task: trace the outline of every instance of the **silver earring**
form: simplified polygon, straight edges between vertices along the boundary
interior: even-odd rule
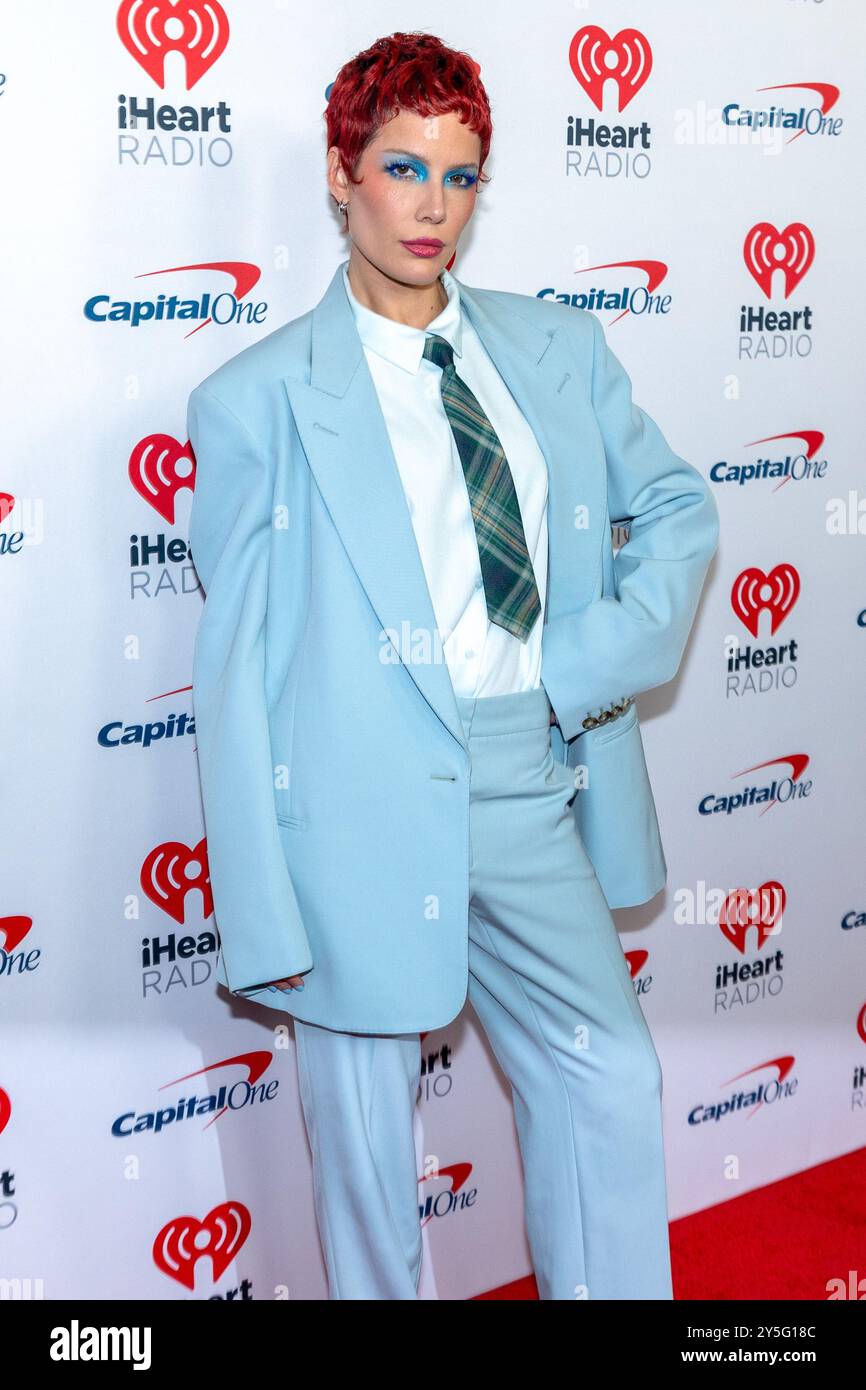
[[[345,201],[341,201],[338,205],[338,209],[341,214],[345,214],[347,210],[348,205]]]

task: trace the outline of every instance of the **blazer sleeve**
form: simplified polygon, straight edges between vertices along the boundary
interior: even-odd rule
[[[311,951],[281,844],[276,811],[265,680],[265,627],[273,499],[273,470],[250,432],[225,404],[200,385],[189,397],[187,426],[197,465],[189,532],[191,555],[206,596],[196,636],[193,663],[193,705],[211,887],[228,987],[235,993],[312,968]]]
[[[654,420],[633,402],[630,376],[608,345],[600,321],[590,312],[593,341],[590,391],[592,404],[603,441],[607,470],[608,515],[613,524],[629,524],[629,539],[614,556],[615,594],[602,596],[576,612],[552,619],[544,630],[545,685],[566,741],[583,732],[582,719],[619,699],[667,683],[678,671],[709,565],[718,545],[719,517],[716,501],[700,473],[672,450]]]

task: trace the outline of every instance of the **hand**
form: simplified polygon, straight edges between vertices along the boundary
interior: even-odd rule
[[[303,978],[299,974],[281,979],[275,980],[269,983],[279,988],[283,989],[289,986],[303,988]]]

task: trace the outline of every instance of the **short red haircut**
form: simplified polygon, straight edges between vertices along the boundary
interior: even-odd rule
[[[480,67],[468,54],[446,47],[439,38],[423,32],[395,33],[380,40],[342,65],[331,87],[326,110],[327,147],[337,146],[349,180],[355,184],[354,169],[364,149],[382,125],[403,109],[412,110],[425,117],[453,112],[480,137],[479,182],[485,181],[481,173],[491,145],[492,123],[489,102],[480,77]]]

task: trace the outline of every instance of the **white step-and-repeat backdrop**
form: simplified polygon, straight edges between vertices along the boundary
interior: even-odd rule
[[[866,1144],[866,878],[863,851],[866,506],[861,479],[864,7],[855,0],[729,0],[724,4],[610,2],[424,6],[405,0],[312,7],[275,0],[92,0],[84,6],[49,0],[8,9],[0,41],[0,157],[4,254],[0,578],[5,654],[0,723],[2,870],[0,905],[0,1274],[17,1297],[325,1298],[290,1021],[218,990],[208,888],[194,869],[204,841],[190,691],[193,642],[202,602],[186,538],[194,470],[184,426],[188,392],[223,360],[317,302],[348,246],[325,182],[324,104],[340,64],[384,33],[428,28],[478,60],[495,116],[489,183],[453,267],[465,283],[555,297],[596,311],[643,404],[677,450],[709,479],[722,514],[722,537],[679,679],[638,699],[669,869],[668,888],[647,906],[617,915],[617,927],[662,1061],[671,1217],[712,1205]],[[422,1296],[460,1300],[527,1273],[520,1164],[507,1088],[468,1006],[457,1023],[422,1040],[426,1062],[417,1114],[419,1193],[428,1250]],[[189,890],[166,897],[150,870],[166,845],[188,862]],[[597,70],[581,66],[576,34],[596,27]]]

